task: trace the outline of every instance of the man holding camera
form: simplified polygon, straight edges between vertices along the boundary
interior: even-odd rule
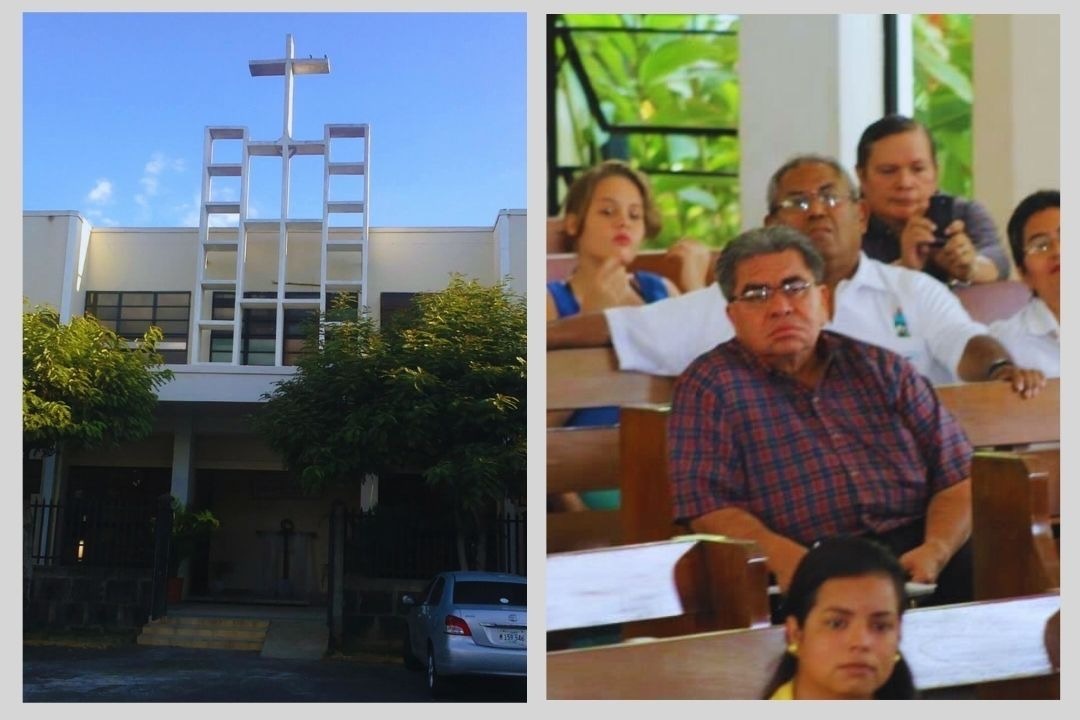
[[[870,257],[927,273],[941,281],[956,284],[992,282],[1007,277],[1009,270],[1008,258],[988,211],[978,202],[939,193],[936,152],[929,132],[921,123],[901,115],[889,115],[871,124],[863,133],[858,145],[856,170],[870,215],[862,249]]]

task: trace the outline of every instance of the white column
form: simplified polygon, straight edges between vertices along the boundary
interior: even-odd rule
[[[777,168],[794,155],[812,153],[834,157],[853,172],[857,142],[862,130],[884,113],[883,54],[883,20],[880,14],[854,15],[744,15],[740,33],[739,79],[741,88],[740,127],[741,168],[740,174],[742,225],[744,229],[760,225],[767,209],[765,195],[768,179]]]
[[[988,207],[1003,236],[1009,215],[1020,200],[1035,190],[1060,187],[1060,112],[1061,65],[1060,52],[1060,15],[975,15],[973,22],[973,144],[974,196]]]
[[[194,438],[192,417],[190,413],[178,414],[174,420],[173,451],[171,474],[171,494],[179,499],[185,506],[191,504],[194,500]]]

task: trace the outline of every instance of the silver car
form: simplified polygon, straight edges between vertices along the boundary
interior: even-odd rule
[[[525,577],[513,574],[467,571],[453,571],[437,574],[418,597],[405,595],[401,601],[409,608],[406,633],[403,644],[403,659],[407,667],[419,669],[426,664],[428,686],[433,696],[441,695],[447,677],[466,675],[526,676],[527,582]]]

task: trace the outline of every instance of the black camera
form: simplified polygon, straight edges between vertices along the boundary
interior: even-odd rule
[[[932,245],[936,247],[943,246],[947,241],[945,231],[954,218],[954,200],[952,196],[938,193],[930,197],[929,204],[925,216],[936,225],[934,233],[935,239]]]

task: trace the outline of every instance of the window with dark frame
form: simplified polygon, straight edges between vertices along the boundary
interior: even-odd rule
[[[85,312],[95,318],[102,326],[115,332],[119,337],[132,342],[139,340],[152,325],[160,328],[164,338],[157,348],[167,364],[184,364],[188,362],[188,345],[190,314],[190,292],[174,291],[153,292],[149,291],[88,291],[86,297]]]
[[[276,308],[245,308],[243,314],[240,359],[240,365],[274,366],[276,321]],[[307,322],[314,318],[316,311],[311,309],[285,309],[283,365],[294,366],[305,351],[307,335]],[[231,362],[233,333],[228,330],[215,330],[211,332],[210,362]],[[211,306],[212,320],[233,320],[235,316],[235,292],[213,292]],[[327,292],[327,313],[331,313],[341,304],[355,311],[358,301],[358,294],[354,292],[342,293]],[[288,299],[318,299],[318,292],[287,292],[284,296]],[[246,298],[276,298],[273,292],[245,292]]]

